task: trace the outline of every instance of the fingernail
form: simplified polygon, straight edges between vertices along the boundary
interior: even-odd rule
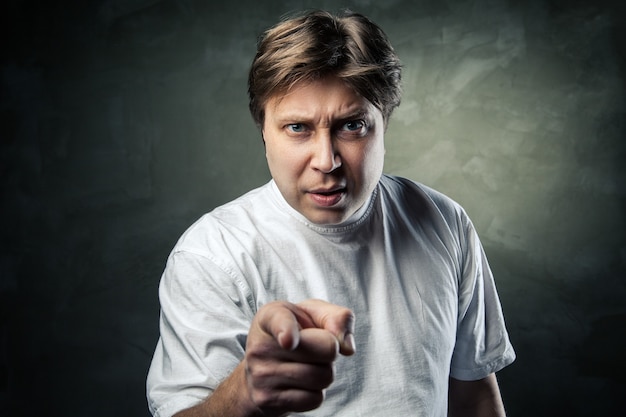
[[[354,335],[351,333],[347,333],[344,337],[344,343],[347,349],[351,351],[350,354],[352,354],[356,352],[356,345]]]

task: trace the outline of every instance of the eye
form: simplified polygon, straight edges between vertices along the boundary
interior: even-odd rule
[[[286,126],[286,128],[290,131],[294,133],[301,133],[305,131],[305,127],[304,124],[300,123],[293,123]]]
[[[349,131],[353,132],[358,131],[365,128],[365,124],[364,121],[360,120],[354,120],[346,122],[343,126],[343,129]]]
[[[343,138],[347,140],[356,139],[362,138],[368,135],[369,127],[366,121],[362,119],[356,119],[343,122],[340,127],[337,133],[339,137]]]

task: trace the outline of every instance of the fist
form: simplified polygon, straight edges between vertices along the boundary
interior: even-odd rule
[[[324,390],[334,381],[334,362],[339,354],[352,355],[355,351],[353,332],[354,328],[354,315],[349,309],[318,300],[308,300],[298,304],[283,302],[275,302],[267,304],[260,309],[252,323],[247,341],[245,363],[247,384],[252,401],[267,415],[277,416],[291,411],[296,412],[306,411],[319,407],[324,400]]]

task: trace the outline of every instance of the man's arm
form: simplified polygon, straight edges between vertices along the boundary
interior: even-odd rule
[[[449,379],[449,406],[448,417],[505,417],[505,412],[495,373],[492,373],[485,378],[474,381],[463,381],[452,378]]]
[[[252,402],[247,400],[247,387],[244,362],[241,362],[228,378],[221,383],[209,398],[197,405],[188,409],[179,412],[173,417],[202,417],[225,416],[233,416],[248,417],[263,416],[263,413]]]
[[[354,318],[350,310],[318,300],[309,300],[296,305],[284,302],[269,303],[260,309],[251,325],[247,340],[245,357],[226,380],[221,383],[208,399],[195,406],[177,413],[175,417],[198,417],[229,416],[233,417],[280,416],[293,411],[306,411],[319,407],[324,399],[324,390],[332,383],[334,376],[334,361],[339,353],[350,355],[354,353],[354,343],[353,338]]]

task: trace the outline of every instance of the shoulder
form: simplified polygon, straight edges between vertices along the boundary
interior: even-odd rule
[[[198,219],[185,231],[178,241],[174,250],[186,250],[197,251],[204,250],[213,245],[235,240],[237,235],[252,235],[259,222],[267,212],[271,212],[270,183],[252,190],[233,200],[215,208]]]
[[[402,210],[408,210],[416,214],[442,216],[449,222],[468,217],[461,205],[451,198],[443,193],[423,184],[413,180],[401,177],[386,174],[381,177],[380,186],[383,199],[387,199],[386,203]]]

